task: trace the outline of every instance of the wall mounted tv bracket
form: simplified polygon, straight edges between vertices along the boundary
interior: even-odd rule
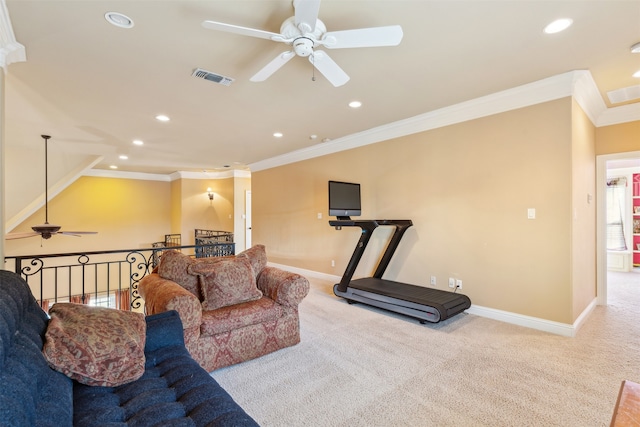
[[[471,306],[471,301],[466,295],[388,280],[382,278],[385,271],[406,230],[413,225],[412,220],[333,220],[328,223],[339,230],[343,227],[360,227],[362,232],[355,249],[339,284],[335,284],[333,289],[335,295],[346,299],[349,304],[358,302],[384,309],[416,318],[423,324],[427,322],[437,323],[464,311]],[[352,280],[353,275],[371,237],[375,229],[380,226],[394,226],[395,230],[372,277],[363,278]]]

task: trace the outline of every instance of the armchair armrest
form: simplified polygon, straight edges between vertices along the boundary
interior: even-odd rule
[[[172,310],[177,311],[183,324],[183,328],[187,329],[195,327],[199,328],[202,321],[202,307],[200,302],[197,297],[176,283],[170,280],[164,279],[154,272],[141,280],[138,289],[145,303],[147,314],[150,315]]]
[[[310,286],[308,280],[303,276],[274,267],[266,266],[260,273],[257,281],[257,285],[264,295],[282,305],[296,308],[308,293]]]

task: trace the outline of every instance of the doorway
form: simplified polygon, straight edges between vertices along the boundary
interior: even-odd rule
[[[607,169],[617,168],[621,169],[628,168],[640,167],[640,151],[602,155],[596,157],[597,201],[597,256],[596,260],[597,266],[597,305],[608,305],[608,278],[607,255],[607,222],[606,205]],[[632,246],[632,237],[629,242]]]

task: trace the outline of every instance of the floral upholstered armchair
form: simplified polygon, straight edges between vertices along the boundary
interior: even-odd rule
[[[186,346],[194,359],[209,372],[222,367],[253,359],[300,342],[300,332],[298,306],[309,291],[309,282],[304,276],[267,266],[267,259],[264,245],[257,245],[234,257],[192,258],[177,251],[165,251],[156,271],[142,279],[138,290],[145,301],[147,315],[175,309],[179,314],[183,324]]]

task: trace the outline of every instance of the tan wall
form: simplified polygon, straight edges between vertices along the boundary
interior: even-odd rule
[[[170,182],[112,178],[82,177],[49,202],[49,222],[63,226],[61,230],[98,231],[98,235],[88,235],[80,238],[64,236],[57,236],[42,243],[39,237],[6,241],[6,256],[21,255],[144,248],[150,247],[153,242],[164,241],[164,234],[181,233],[183,245],[194,245],[194,228],[219,230],[234,232],[234,178],[205,180],[180,179]],[[31,231],[31,226],[44,223],[45,214],[43,207],[17,227],[13,232]],[[242,179],[241,188],[250,188],[251,178]],[[209,186],[215,194],[214,201],[209,201],[206,190]]]
[[[56,236],[41,242],[40,237],[5,241],[6,256],[85,251],[145,248],[150,247],[153,242],[162,241],[165,234],[170,232],[170,182],[117,179],[94,177],[82,177],[49,202],[49,223],[61,225],[63,231],[97,231],[98,235],[87,235],[82,237]],[[30,226],[44,223],[45,213],[43,207],[17,227],[14,232],[31,231]]]
[[[636,151],[640,150],[640,120],[637,121],[602,127],[595,129],[596,147],[596,155],[610,154],[617,153]]]
[[[182,244],[187,245],[195,245],[194,235],[195,229],[203,229],[227,231],[233,232],[233,201],[234,195],[232,178],[220,179],[203,180],[185,179],[175,180],[179,183],[181,196],[181,223]],[[214,200],[210,201],[207,194],[207,188],[211,188],[214,194]]]
[[[341,276],[358,239],[359,229],[334,230],[327,223],[327,180],[334,179],[361,183],[364,219],[412,219],[414,224],[404,237],[384,277],[388,279],[426,286],[431,275],[437,276],[437,288],[447,289],[447,277],[463,279],[463,291],[478,305],[565,323],[573,322],[571,277],[572,143],[572,100],[567,98],[276,168],[252,173],[254,243],[266,244],[270,261]],[[356,275],[371,275],[389,232],[375,232]],[[536,220],[527,219],[527,208],[536,208]]]
[[[572,270],[572,320],[575,320],[596,297],[596,202],[595,127],[581,108],[574,100],[572,112],[572,204],[572,250],[571,254]]]

